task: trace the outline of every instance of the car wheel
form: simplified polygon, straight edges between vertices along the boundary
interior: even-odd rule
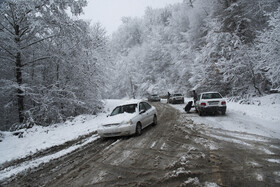
[[[140,122],[138,122],[136,126],[136,128],[135,135],[138,136],[142,134],[142,126]]]
[[[153,119],[153,125],[156,126],[157,124],[157,116],[155,115]]]
[[[203,112],[199,110],[198,111],[199,116],[203,116]]]
[[[225,115],[226,111],[222,111],[222,115]]]

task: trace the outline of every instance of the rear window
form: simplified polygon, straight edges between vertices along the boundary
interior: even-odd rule
[[[202,99],[215,99],[222,98],[222,96],[218,93],[206,93],[202,95]]]
[[[174,94],[174,96],[182,96],[182,94]]]

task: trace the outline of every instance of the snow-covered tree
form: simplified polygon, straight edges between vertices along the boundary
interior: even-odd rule
[[[261,72],[258,74],[265,75],[267,82],[263,80],[263,84],[262,86],[265,91],[267,91],[270,89],[280,90],[280,78],[279,74],[280,70],[280,8],[278,8],[278,10],[272,13],[268,14],[270,18],[269,22],[269,28],[266,29],[262,32],[261,32],[256,41],[256,50],[251,53],[256,59],[257,62],[254,67],[255,71]]]
[[[279,2],[276,0],[257,1],[253,0],[244,1],[238,0],[210,0],[206,1],[202,0],[189,1],[187,0],[182,3],[170,6],[160,9],[147,8],[145,15],[142,19],[137,19],[138,30],[141,35],[141,42],[134,42],[133,45],[123,45],[132,38],[133,34],[131,34],[136,22],[128,21],[121,28],[113,37],[113,43],[117,44],[119,50],[114,56],[121,56],[118,60],[127,71],[121,71],[119,78],[126,77],[126,72],[130,72],[133,76],[134,89],[140,95],[153,92],[157,92],[163,95],[168,89],[171,91],[179,91],[185,93],[193,89],[200,91],[216,90],[229,95],[262,94],[264,90],[265,84],[269,84],[267,80],[268,74],[273,75],[271,71],[264,74],[262,68],[256,68],[260,58],[255,55],[266,48],[260,46],[256,47],[255,42],[257,35],[269,26],[267,12],[274,12]],[[268,37],[268,35],[274,35],[278,32],[275,21],[272,32],[267,35],[259,36],[259,41],[261,37]],[[276,52],[275,56],[271,57],[269,64],[273,65],[272,58],[277,65],[278,64]],[[272,49],[279,47],[273,42],[266,42],[274,46],[266,47]],[[131,89],[129,87],[122,86],[123,90]],[[134,76],[139,74],[144,76]]]
[[[102,63],[106,61],[107,54],[105,33],[100,27],[96,28],[90,29],[89,24],[83,21],[72,19],[67,11],[70,10],[73,15],[77,15],[81,13],[83,7],[87,5],[85,0],[54,1],[44,0],[8,0],[1,4],[0,45],[1,75],[1,90],[0,94],[3,106],[1,109],[1,118],[4,124],[14,124],[18,122],[46,124],[63,120],[67,117],[72,115],[76,115],[82,112],[94,112],[102,107],[100,100],[101,95]],[[16,110],[19,117],[13,116]]]

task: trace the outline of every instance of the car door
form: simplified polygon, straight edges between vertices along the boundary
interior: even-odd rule
[[[142,128],[145,128],[147,126],[148,122],[148,113],[146,108],[143,102],[140,102],[139,105],[139,109],[140,121],[142,125]],[[141,111],[146,111],[143,113],[141,113]]]
[[[144,103],[146,110],[148,120],[147,125],[151,125],[149,124],[153,123],[153,110],[151,105],[146,102],[144,102]]]

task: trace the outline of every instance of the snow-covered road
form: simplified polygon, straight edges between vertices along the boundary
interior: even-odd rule
[[[184,105],[173,105],[165,104],[165,100],[162,101],[163,105],[157,105],[160,112],[159,117],[165,125],[160,127],[165,129],[157,130],[157,135],[154,140],[149,140],[150,136],[143,136],[141,141],[136,143],[144,149],[154,149],[157,147],[161,150],[165,150],[169,152],[170,143],[164,139],[175,138],[174,140],[184,138],[189,142],[190,136],[193,143],[204,147],[203,149],[222,152],[221,147],[233,144],[243,146],[252,151],[248,155],[255,154],[255,150],[265,155],[265,161],[272,164],[280,164],[280,157],[276,156],[280,150],[280,118],[278,114],[280,113],[280,95],[274,95],[260,98],[256,101],[257,105],[246,105],[229,102],[226,116],[207,116],[199,117],[192,108],[191,114],[186,114],[183,110]],[[51,161],[74,151],[82,149],[87,144],[93,144],[99,137],[93,134],[109,112],[117,105],[123,102],[123,100],[108,100],[106,103],[106,108],[105,112],[96,116],[92,116],[84,115],[70,120],[63,124],[58,124],[48,127],[40,127],[36,126],[30,129],[23,131],[21,138],[8,132],[1,132],[2,135],[0,145],[0,180],[18,173]],[[40,151],[43,153],[54,146],[60,146],[64,148],[29,160],[24,160],[28,156],[34,155]],[[130,158],[130,155],[134,155],[133,150],[128,149],[120,158],[124,161],[116,160],[111,161],[117,165]],[[174,130],[168,130],[170,125],[176,129],[181,129],[185,133],[184,137],[172,137],[171,134],[174,134]],[[179,110],[177,115],[179,117],[176,122],[174,117],[168,117],[168,110],[170,110],[170,106]],[[264,161],[254,161],[257,159],[251,159],[250,163],[255,166],[262,165]],[[24,161],[19,164],[13,165],[11,160],[20,159],[21,157]],[[185,145],[191,150],[199,149],[193,145]],[[105,149],[109,150],[116,145],[114,143]],[[200,153],[202,157],[206,154],[205,150]],[[227,151],[221,155],[223,157],[229,153]],[[159,147],[159,143],[157,138],[162,139]],[[141,145],[147,141],[151,143]],[[264,173],[257,175],[264,177]],[[147,132],[150,134],[156,130],[152,129],[152,132]],[[72,144],[66,143],[73,140]],[[280,172],[277,170],[275,175]],[[186,98],[187,101],[191,98]],[[128,139],[129,142],[133,140]]]

